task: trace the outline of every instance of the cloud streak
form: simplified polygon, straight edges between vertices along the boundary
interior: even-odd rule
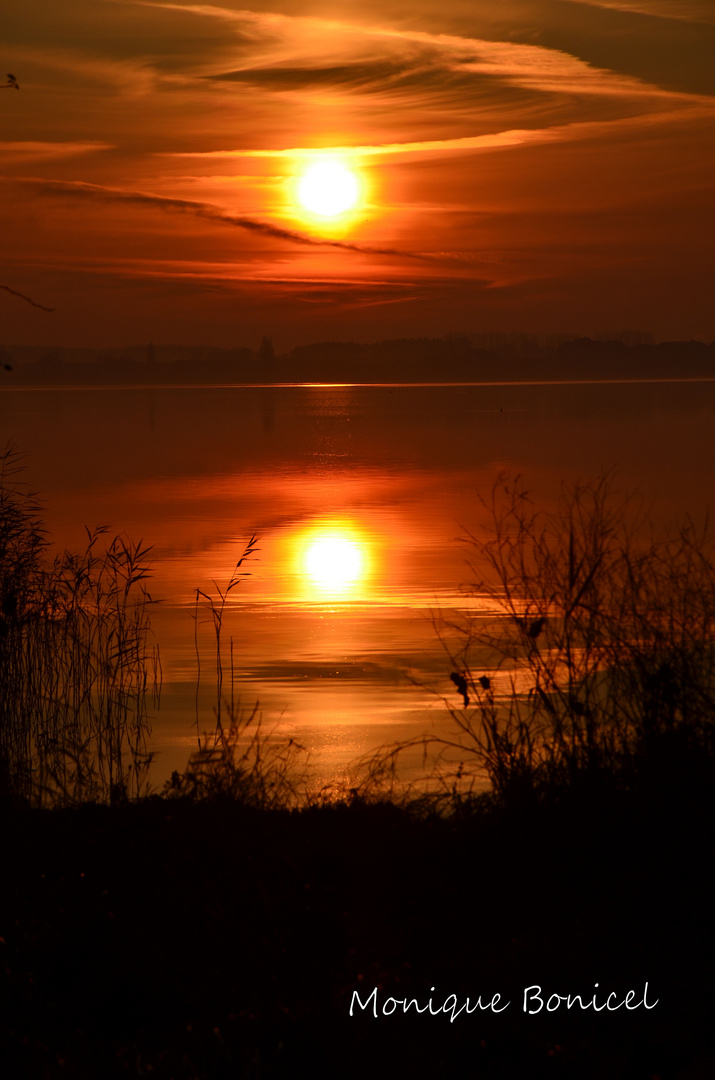
[[[23,300],[34,307],[50,313],[56,309],[40,304],[25,294],[5,285],[0,284],[0,289],[1,289],[14,296]]]
[[[77,181],[63,181],[32,178],[19,178],[13,183],[19,183],[30,190],[42,195],[107,204],[118,204],[153,207],[163,211],[181,213],[244,230],[274,239],[287,241],[301,246],[335,248],[362,254],[423,260],[432,258],[423,254],[406,252],[391,248],[375,247],[317,237],[276,226],[268,222],[230,213],[213,204],[197,201],[166,197],[139,191],[130,191]]]
[[[460,35],[372,26],[313,16],[231,9],[208,5],[162,3],[151,0],[127,0],[133,4],[232,23],[242,38],[247,63],[229,72],[208,73],[205,77],[220,81],[241,81],[279,89],[335,86],[378,93],[411,81],[428,89],[434,84],[460,76],[484,76],[505,81],[532,91],[569,93],[578,95],[658,97],[672,96],[672,92],[633,77],[591,64],[568,52],[535,44],[479,39]],[[618,6],[605,1],[601,6]]]
[[[278,158],[303,159],[320,158],[332,155],[362,157],[432,152],[484,150],[521,145],[528,142],[550,141],[558,137],[555,130],[542,130],[524,129],[477,136],[436,140],[425,140],[416,142],[334,146],[323,148],[297,147],[278,149],[230,150],[174,152],[158,156],[197,158]]]
[[[281,149],[226,150],[173,152],[157,156],[206,159],[249,159],[253,158],[307,160],[333,155],[358,158],[398,155],[465,152],[495,150],[534,144],[564,142],[590,139],[619,130],[625,137],[649,127],[655,127],[682,119],[682,113],[677,110],[640,117],[626,117],[605,121],[585,121],[537,129],[518,129],[468,137],[395,143],[335,146],[319,148],[301,146]],[[693,105],[688,112],[690,119],[712,117],[715,110],[708,102],[701,106]]]
[[[656,18],[711,24],[715,23],[715,17],[710,0],[567,0],[581,6],[595,7],[643,15]]]
[[[62,142],[19,141],[0,141],[0,156],[7,155],[13,164],[35,160],[60,158],[114,149],[113,144],[97,141],[81,140]]]

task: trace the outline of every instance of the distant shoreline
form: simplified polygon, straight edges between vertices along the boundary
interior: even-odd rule
[[[315,389],[348,388],[388,388],[397,389],[495,387],[566,386],[688,384],[715,383],[714,375],[710,376],[603,379],[586,378],[580,379],[488,380],[468,382],[354,382],[289,382],[255,383],[232,382],[170,383],[23,383],[12,386],[0,385],[0,392],[16,392],[30,390],[80,390],[84,391],[129,390],[165,390],[178,389],[185,390],[208,389]]]
[[[468,337],[434,339],[401,339],[367,344],[328,342],[298,347],[283,355],[275,354],[269,341],[256,351],[245,348],[226,349],[197,346],[136,346],[115,350],[102,350],[8,346],[0,350],[0,387],[139,388],[218,386],[222,387],[307,386],[459,386],[708,381],[715,379],[715,343],[692,341],[630,344],[581,338],[543,347],[528,341],[487,349],[475,345]]]

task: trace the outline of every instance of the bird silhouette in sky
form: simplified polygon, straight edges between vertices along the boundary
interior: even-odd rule
[[[16,78],[13,74],[7,73],[7,83],[5,84],[5,88],[12,88],[19,89],[19,85]]]

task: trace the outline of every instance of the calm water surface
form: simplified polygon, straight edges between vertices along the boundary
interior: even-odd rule
[[[460,589],[472,577],[462,536],[485,525],[477,494],[487,494],[501,469],[524,474],[533,493],[548,504],[564,480],[589,477],[616,465],[623,488],[638,488],[661,524],[715,505],[715,472],[711,466],[715,425],[715,384],[671,383],[417,387],[261,387],[126,389],[38,389],[0,392],[0,438],[13,441],[25,455],[27,480],[43,497],[46,524],[58,547],[83,545],[85,525],[105,524],[153,546],[154,631],[161,648],[164,678],[161,710],[153,716],[154,745],[158,751],[157,782],[184,764],[196,741],[194,702],[196,679],[193,610],[195,590],[227,582],[248,537],[257,532],[261,546],[232,603],[228,628],[234,640],[237,691],[248,707],[258,700],[265,719],[295,733],[309,747],[322,778],[342,774],[350,760],[382,743],[450,722],[440,695],[454,698],[449,663],[436,638],[431,615],[463,605]],[[211,727],[210,684],[205,680],[202,692],[202,727]],[[206,618],[200,626],[205,671],[212,642]]]

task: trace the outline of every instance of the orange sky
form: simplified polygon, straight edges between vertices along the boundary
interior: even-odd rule
[[[4,265],[0,282],[56,310],[50,315],[0,291],[0,344],[123,345],[146,341],[255,346],[263,333],[272,334],[278,348],[329,338],[359,340],[489,330],[561,330],[585,333],[633,327],[671,338],[715,338],[712,237],[715,233],[715,2],[711,0],[509,0],[487,3],[476,0],[332,0],[279,0],[254,6],[132,0],[25,0],[6,20],[4,61],[21,86],[0,95],[0,179]],[[296,180],[316,150],[335,149],[359,173],[364,197],[357,210],[329,226],[295,206]]]

